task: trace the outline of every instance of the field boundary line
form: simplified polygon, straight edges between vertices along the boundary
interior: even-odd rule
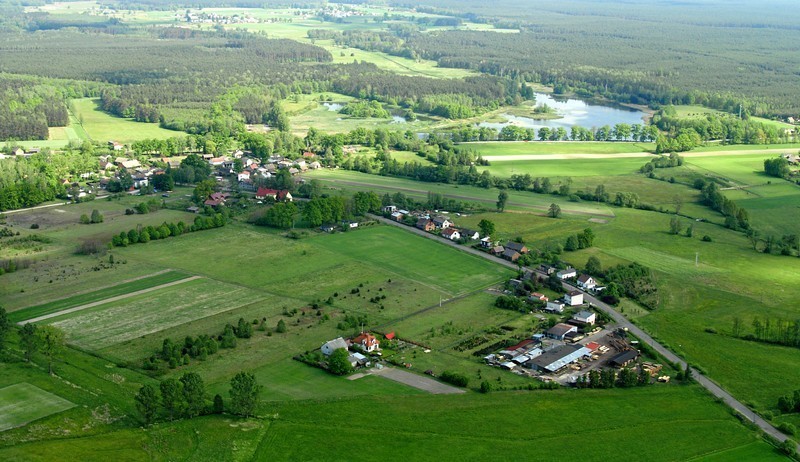
[[[38,322],[44,320],[79,311],[101,305],[148,293],[157,290],[169,287],[199,279],[201,279],[201,276],[191,276],[186,278],[133,292],[78,306],[60,311],[18,322],[17,325],[22,325],[28,323]]]

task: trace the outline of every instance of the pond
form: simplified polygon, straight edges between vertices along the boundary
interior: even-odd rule
[[[589,129],[606,125],[612,126],[619,123],[632,124],[643,124],[647,114],[641,111],[620,106],[607,106],[596,104],[591,104],[579,99],[559,98],[544,93],[536,93],[537,106],[546,105],[553,109],[561,118],[547,119],[535,119],[531,117],[516,116],[509,114],[500,114],[507,122],[481,122],[478,126],[493,128],[499,131],[506,126],[511,125],[527,128],[539,129],[543,127],[556,128],[562,127],[568,129],[576,125]]]

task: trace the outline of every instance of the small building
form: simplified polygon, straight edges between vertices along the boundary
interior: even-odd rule
[[[356,352],[351,354],[348,358],[348,360],[353,368],[369,366],[370,365],[369,358],[360,353]]]
[[[622,368],[627,366],[638,358],[639,352],[635,350],[627,350],[619,353],[614,356],[609,360],[608,364],[613,367]]]
[[[579,312],[572,317],[572,321],[580,324],[589,325],[594,325],[596,322],[596,313],[586,310],[584,310]]]
[[[555,272],[556,272],[556,268],[550,265],[545,264],[541,264],[543,265],[540,265],[540,271],[544,273],[549,276]]]
[[[590,276],[586,274],[582,274],[578,276],[577,283],[578,286],[585,290],[593,289],[597,285],[595,280]]]
[[[463,228],[465,229],[461,229],[461,236],[470,240],[477,240],[481,237],[480,236],[479,232],[471,229]]]
[[[573,290],[569,292],[564,296],[564,301],[570,306],[578,306],[583,304],[583,293],[577,290]]]
[[[453,225],[453,223],[449,221],[450,220],[445,217],[439,216],[433,218],[433,223],[437,229],[441,229],[443,230]]]
[[[24,156],[25,152],[23,149],[18,147],[12,150],[11,154],[15,156]]]
[[[549,298],[545,295],[541,293],[535,292],[533,292],[529,297],[529,299],[537,301],[548,302]]]
[[[335,226],[333,225],[328,224],[326,225],[322,225],[320,228],[320,230],[327,233],[331,233],[335,231]]]
[[[563,313],[565,305],[562,301],[558,300],[554,301],[548,301],[546,307],[543,309],[546,311],[556,313]]]
[[[490,248],[492,248],[493,244],[493,243],[490,236],[483,237],[485,238],[480,239],[480,243],[481,247],[489,249]]]
[[[228,196],[227,193],[216,192],[212,193],[204,203],[204,205],[210,206],[214,207],[215,206],[225,205],[225,202]]]
[[[191,206],[186,208],[186,211],[190,213],[199,213],[200,210],[199,207],[195,206]]]
[[[237,174],[237,180],[240,182],[251,180],[250,179],[251,176],[250,171],[245,170]]]
[[[405,216],[401,211],[396,211],[391,213],[391,219],[397,222],[399,222],[403,220]]]
[[[558,323],[547,331],[546,335],[550,338],[558,340],[564,340],[566,335],[573,332],[577,333],[577,328],[576,326],[563,323]]]
[[[506,243],[505,248],[508,249],[512,249],[520,254],[526,254],[530,251],[529,250],[524,244],[512,241],[510,241]]]
[[[134,159],[135,160],[127,160],[120,162],[117,163],[117,166],[121,168],[130,169],[135,169],[141,167],[141,165],[139,161]]]
[[[562,280],[573,278],[577,276],[577,271],[573,268],[567,268],[567,269],[559,271],[556,273],[558,278]]]
[[[521,254],[515,250],[510,248],[505,248],[503,252],[502,251],[502,256],[503,258],[512,262],[517,262],[521,256]]]
[[[429,232],[434,230],[437,228],[436,227],[432,220],[425,218],[419,218],[415,226],[419,229]]]
[[[379,342],[374,335],[367,333],[361,333],[360,335],[351,340],[351,344],[356,345],[366,352],[371,352],[379,350]]]
[[[453,228],[447,228],[442,231],[441,235],[446,238],[455,241],[461,239],[461,235],[459,231],[457,229]]]
[[[115,141],[108,141],[108,148],[114,151],[119,151],[123,149],[124,145]]]
[[[385,213],[389,214],[393,213],[397,211],[397,207],[393,205],[388,205],[383,207],[382,208],[382,212]]]
[[[343,349],[347,350],[348,346],[346,342],[341,336],[336,339],[329,341],[322,345],[320,349],[322,353],[326,356],[330,356],[335,350],[339,349]]]

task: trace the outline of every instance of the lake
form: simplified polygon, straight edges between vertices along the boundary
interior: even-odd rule
[[[562,118],[554,119],[535,119],[531,117],[516,116],[509,114],[500,114],[508,121],[499,123],[487,122],[481,122],[478,126],[493,128],[499,130],[509,125],[514,125],[526,128],[538,129],[543,127],[554,128],[561,127],[567,129],[577,125],[589,129],[606,125],[612,126],[619,123],[634,124],[644,124],[644,117],[648,114],[637,110],[618,106],[614,107],[588,103],[580,99],[558,98],[544,93],[536,93],[537,107],[545,104],[552,108]]]

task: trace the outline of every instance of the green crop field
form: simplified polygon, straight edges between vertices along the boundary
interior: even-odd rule
[[[564,177],[629,175],[638,171],[649,159],[647,158],[633,157],[635,158],[589,159],[559,159],[499,161],[490,161],[490,167],[479,167],[479,171],[487,170],[493,175],[503,178],[507,178],[515,174],[520,175],[529,174],[533,177]]]
[[[127,143],[141,139],[148,139],[157,138],[162,139],[185,135],[184,133],[160,128],[156,123],[140,123],[132,120],[112,116],[99,109],[97,99],[89,98],[71,100],[72,106],[78,119],[88,135],[93,141],[104,142],[111,140]]]
[[[217,282],[198,279],[166,288],[157,289],[150,293],[136,296],[49,319],[46,323],[51,323],[64,330],[70,342],[85,348],[100,349],[128,340],[157,332],[171,327],[261,301],[257,293],[249,289]]]
[[[82,294],[77,295],[43,304],[38,305],[11,312],[9,318],[13,323],[53,313],[80,305],[91,303],[157,286],[186,278],[186,274],[173,271],[169,271],[150,277],[146,277],[125,283]]]
[[[33,385],[25,383],[18,383],[0,389],[0,432],[16,427],[21,426],[38,419],[72,408],[74,404],[62,398],[47,392]]]

